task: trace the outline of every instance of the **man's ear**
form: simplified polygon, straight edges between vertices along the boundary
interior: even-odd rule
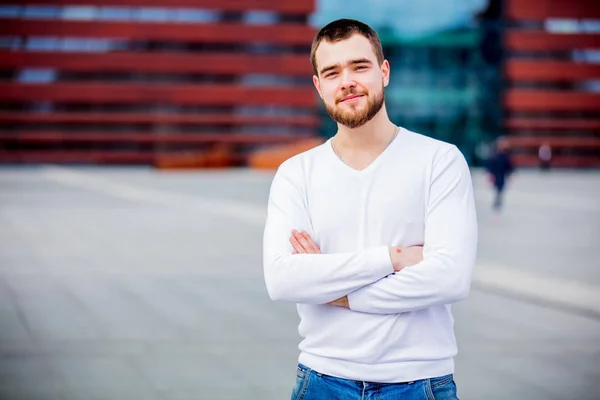
[[[323,96],[321,91],[319,78],[315,75],[313,75],[313,83],[316,89],[320,96],[322,100],[323,98]]]
[[[386,60],[385,59],[381,66],[382,73],[383,79],[383,83],[384,87],[387,87],[389,83],[390,77],[390,66],[388,61]]]

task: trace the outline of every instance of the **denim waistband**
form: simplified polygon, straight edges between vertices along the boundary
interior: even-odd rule
[[[337,377],[333,377],[333,378],[345,381],[362,384],[363,382],[369,384],[385,386],[390,385],[410,385],[420,381],[424,381],[428,379],[433,379],[437,380],[451,378],[453,377],[453,374],[449,374],[447,375],[438,377],[424,378],[424,379],[407,382],[401,382],[387,383],[364,381],[359,381]],[[302,363],[298,363],[298,370],[306,374],[313,372],[320,376],[326,375],[313,370]]]

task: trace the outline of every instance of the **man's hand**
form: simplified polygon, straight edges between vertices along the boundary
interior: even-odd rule
[[[290,242],[294,249],[293,254],[321,254],[319,247],[317,245],[307,232],[303,231],[300,232],[294,229],[290,238]],[[349,308],[349,305],[347,296],[343,296],[343,297],[326,304],[335,306]]]
[[[407,267],[417,264],[423,260],[423,246],[412,246],[410,247],[405,247],[401,248],[397,247],[389,247],[390,256],[393,266],[395,272],[398,272]]]
[[[292,230],[292,235],[289,240],[292,245],[294,249],[293,254],[321,254],[320,249],[307,232],[303,231],[300,232],[296,230]]]
[[[330,305],[342,307],[350,309],[349,308],[348,296],[344,296],[343,297],[328,303],[326,304]]]

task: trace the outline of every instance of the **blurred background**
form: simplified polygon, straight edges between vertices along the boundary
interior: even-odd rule
[[[274,170],[287,158],[318,145],[336,133],[312,85],[309,45],[319,28],[335,18],[356,18],[378,30],[393,72],[385,103],[393,123],[457,145],[472,167],[480,227],[480,250],[470,298],[454,307],[459,350],[456,375],[461,399],[597,399],[600,365],[600,279],[596,249],[600,240],[600,4],[594,0],[371,0],[294,0],[279,2],[268,0],[10,0],[0,2],[0,399],[288,399],[293,383],[299,338],[295,306],[269,301],[262,277],[261,246],[268,191]],[[503,210],[492,210],[493,192],[483,168],[498,142],[507,149],[516,169],[509,181]]]
[[[399,1],[379,0],[366,7],[364,2],[335,0],[278,2],[263,0],[225,2],[193,0],[170,1],[38,0],[0,4],[0,163],[27,163],[144,164],[161,168],[252,165],[272,168],[279,160],[263,158],[276,144],[287,156],[334,135],[335,126],[323,109],[311,81],[312,70],[308,58],[311,40],[319,27],[338,17],[359,18],[379,31],[394,75],[386,94],[390,118],[405,127],[458,145],[473,166],[480,165],[495,138],[507,134],[518,166],[536,166],[540,146],[545,143],[552,148],[553,165],[564,167],[596,167],[600,165],[599,123],[597,116],[600,106],[598,22],[599,7],[596,1],[530,0]]]

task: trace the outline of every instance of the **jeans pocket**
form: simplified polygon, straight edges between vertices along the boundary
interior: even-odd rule
[[[296,382],[294,387],[292,391],[291,400],[301,400],[304,398],[309,380],[311,371],[306,367],[299,365],[297,369]]]
[[[426,395],[428,400],[458,400],[456,387],[452,373],[448,375],[442,376],[434,378],[427,379],[425,383],[425,389]]]
[[[443,376],[430,379],[431,384],[432,388],[434,388],[440,386],[446,385],[451,382],[453,382],[453,374]]]

